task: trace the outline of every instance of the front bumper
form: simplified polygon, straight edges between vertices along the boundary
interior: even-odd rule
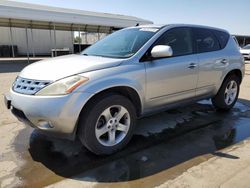
[[[250,59],[250,54],[242,54],[245,60],[246,59]]]
[[[92,95],[93,94],[87,93],[72,93],[68,95],[58,96],[42,96],[26,95],[17,93],[11,90],[9,95],[5,95],[5,103],[7,108],[11,109],[12,113],[21,121],[28,125],[41,130],[56,134],[65,135],[65,137],[69,137],[69,135],[73,134],[78,120],[79,115],[83,107]]]

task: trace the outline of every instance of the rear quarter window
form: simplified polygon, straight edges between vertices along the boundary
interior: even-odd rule
[[[196,46],[197,53],[201,53],[208,52],[216,51],[221,49],[220,46],[219,42],[217,38],[213,32],[211,30],[207,29],[199,28],[195,28],[194,31],[195,46]]]
[[[229,34],[226,32],[215,30],[213,30],[213,32],[219,41],[221,48],[221,49],[225,48],[226,44],[227,45],[229,38]]]

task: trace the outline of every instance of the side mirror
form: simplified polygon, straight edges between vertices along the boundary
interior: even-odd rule
[[[153,48],[151,51],[151,56],[154,58],[156,58],[169,57],[173,55],[173,52],[171,47],[166,45],[158,45],[154,47]]]

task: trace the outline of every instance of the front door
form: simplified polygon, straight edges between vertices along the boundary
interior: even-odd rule
[[[154,45],[166,45],[171,46],[173,52],[173,56],[165,58],[157,59],[152,60],[144,62],[146,69],[146,100],[149,106],[155,107],[174,102],[190,98],[195,97],[195,92],[197,84],[198,76],[198,65],[197,56],[193,52],[192,32],[190,28],[185,28],[181,27],[172,29],[163,34]]]

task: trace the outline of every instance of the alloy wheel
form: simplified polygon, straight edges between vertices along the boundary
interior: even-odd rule
[[[232,80],[227,84],[227,86],[225,90],[224,98],[225,102],[227,105],[231,105],[235,100],[237,95],[238,89],[238,87],[236,81]]]
[[[128,110],[124,107],[120,105],[116,105],[107,108],[102,112],[97,121],[95,128],[95,135],[99,143],[105,146],[113,146],[119,144],[126,136],[129,130],[131,121],[130,116]]]

